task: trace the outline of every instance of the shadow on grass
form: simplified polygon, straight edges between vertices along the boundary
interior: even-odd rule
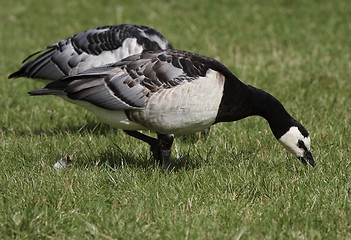
[[[167,171],[192,170],[199,168],[200,162],[194,161],[190,158],[189,153],[187,153],[178,158],[171,156],[171,165],[167,169],[159,165],[157,161],[154,160],[150,152],[146,151],[140,155],[136,155],[131,149],[127,151],[123,149],[116,144],[113,144],[113,147],[109,147],[108,149],[97,155],[90,155],[88,161],[85,156],[83,161],[83,159],[73,162],[74,166],[85,168],[91,168],[107,166],[109,168],[113,170],[118,169],[128,168],[132,168],[146,170],[151,170],[157,168]]]
[[[112,143],[112,146],[107,146],[108,149],[97,155],[83,156],[77,158],[76,161],[72,161],[72,165],[87,168],[99,167],[105,165],[112,169],[123,168],[127,167],[132,168],[144,169],[148,170],[156,168],[162,168],[153,158],[150,151],[146,151],[141,155],[137,155],[130,147],[127,151],[118,146],[116,143]],[[49,137],[58,135],[69,134],[78,134],[82,136],[87,135],[103,135],[118,132],[123,130],[116,129],[106,124],[97,123],[93,121],[88,121],[84,125],[58,126],[51,129],[40,128],[32,130],[23,129],[20,131],[15,131],[16,135],[49,136]],[[171,166],[167,169],[171,171],[188,170],[192,170],[198,168],[200,165],[199,161],[192,158],[195,156],[190,156],[189,151],[186,153],[176,157],[172,153],[171,160]],[[193,134],[184,136],[177,136],[177,140],[182,142],[188,144],[190,149],[193,144],[198,141],[206,141],[207,136],[202,133]],[[152,136],[156,135],[150,131],[146,131],[145,134]],[[141,144],[146,144],[137,139],[136,141]],[[199,154],[198,158],[203,158]]]

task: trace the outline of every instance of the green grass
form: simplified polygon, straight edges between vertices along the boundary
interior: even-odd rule
[[[253,0],[229,1],[115,1],[62,0],[42,1],[37,0],[15,1],[0,0],[1,9],[0,14],[0,107],[0,239],[7,239],[185,239],[351,239],[351,233],[350,125],[351,111],[351,5],[348,0],[332,1],[258,1]],[[278,98],[293,116],[302,122],[310,132],[316,168],[305,167],[285,151],[273,137],[266,122],[262,119],[255,117],[232,123],[219,124],[213,127],[208,138],[204,139],[199,135],[177,138],[173,150],[174,172],[164,172],[151,160],[148,147],[120,131],[99,123],[86,111],[54,97],[28,97],[26,92],[43,85],[27,79],[8,80],[7,76],[18,68],[21,60],[31,53],[51,43],[92,27],[118,23],[133,23],[151,26],[162,32],[175,47],[196,52],[217,58],[245,82],[266,90]],[[67,169],[58,174],[52,167],[61,154],[70,155],[74,163]]]

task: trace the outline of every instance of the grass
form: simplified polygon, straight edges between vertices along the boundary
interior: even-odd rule
[[[211,239],[351,239],[351,170],[350,150],[351,86],[349,82],[351,70],[351,6],[348,1],[254,1],[143,1],[68,1],[64,0],[40,1],[36,0],[16,1],[0,0],[1,9],[0,16],[0,103],[1,107],[0,126],[0,236],[4,239]],[[36,98],[27,96],[26,92],[43,85],[26,79],[8,80],[7,76],[18,68],[21,60],[31,53],[55,41],[92,27],[117,23],[133,23],[151,26],[162,32],[175,47],[193,51],[217,58],[245,82],[266,90],[278,98],[293,116],[306,126],[312,137],[313,152],[317,166],[313,169],[302,165],[276,142],[265,120],[255,117],[232,123],[218,124],[212,128],[209,138],[204,139],[199,135],[177,138],[173,150],[175,170],[171,172],[162,171],[150,158],[148,147],[116,130],[97,122],[93,116],[81,109],[53,97]],[[74,163],[59,174],[52,167],[61,154],[70,155]]]

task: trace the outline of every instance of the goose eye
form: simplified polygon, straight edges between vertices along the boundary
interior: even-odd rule
[[[305,151],[307,149],[303,141],[302,140],[298,140],[297,146],[300,148],[304,149]]]

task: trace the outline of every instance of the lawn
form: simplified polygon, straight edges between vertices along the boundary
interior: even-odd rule
[[[241,0],[233,1],[174,1],[50,0],[30,0],[14,1],[0,0],[0,107],[0,239],[291,239],[351,239],[351,160],[350,156],[351,92],[351,5],[348,0],[332,1],[278,1]],[[30,54],[56,41],[93,27],[120,23],[130,23],[150,26],[157,29],[177,48],[195,52],[216,58],[226,65],[239,79],[269,92],[280,100],[291,114],[303,123],[310,132],[316,167],[303,166],[295,157],[285,151],[275,139],[264,119],[253,117],[236,122],[214,125],[207,139],[200,134],[176,138],[173,148],[173,171],[165,171],[157,166],[151,158],[147,145],[99,122],[85,110],[54,97],[28,97],[27,91],[43,86],[41,83],[26,79],[7,79],[8,75],[19,68],[22,60]],[[58,173],[52,166],[63,155],[73,158],[70,167]]]

